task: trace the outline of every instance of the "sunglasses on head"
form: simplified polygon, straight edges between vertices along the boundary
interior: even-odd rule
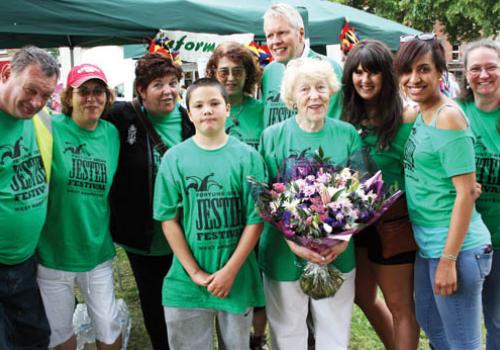
[[[400,36],[400,43],[404,43],[409,42],[416,40],[423,41],[430,41],[437,40],[437,37],[435,33],[430,32],[428,33],[412,34]]]

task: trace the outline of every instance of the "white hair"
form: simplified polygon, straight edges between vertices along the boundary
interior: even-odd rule
[[[292,60],[287,64],[282,82],[281,91],[281,97],[285,104],[289,109],[293,109],[296,103],[295,92],[295,88],[300,80],[305,80],[313,82],[325,80],[330,88],[330,96],[337,92],[340,88],[339,82],[335,75],[332,67],[329,62],[324,59],[318,58],[298,58]]]
[[[292,29],[299,30],[304,27],[304,23],[302,18],[300,14],[295,7],[285,3],[278,3],[270,6],[266,11],[263,17],[264,23],[269,20],[271,20],[271,17],[280,17],[286,20]]]

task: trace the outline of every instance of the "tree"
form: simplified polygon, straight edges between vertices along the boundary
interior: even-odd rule
[[[337,2],[363,10],[395,21],[422,31],[432,31],[437,20],[443,25],[443,29],[451,42],[472,40],[486,36],[498,37],[500,33],[500,1],[495,0],[374,0],[337,0]]]

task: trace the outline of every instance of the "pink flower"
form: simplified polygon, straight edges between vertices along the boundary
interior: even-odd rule
[[[278,193],[283,193],[285,190],[285,185],[282,183],[274,183],[273,185],[273,189]]]

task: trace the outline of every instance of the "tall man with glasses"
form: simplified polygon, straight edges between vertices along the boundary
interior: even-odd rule
[[[323,59],[327,59],[334,71],[339,82],[342,80],[342,70],[339,64],[334,61],[318,54],[311,50],[306,43],[304,24],[302,18],[297,10],[290,5],[280,3],[271,6],[264,15],[264,28],[267,44],[274,61],[265,68],[262,83],[262,100],[265,105],[264,110],[264,127],[272,125],[290,118],[295,112],[287,108],[280,97],[281,84],[286,64],[293,59],[301,57],[317,57]],[[341,114],[341,104],[340,91],[331,97],[328,116],[338,119]]]
[[[59,76],[58,62],[44,50],[34,47],[26,47],[17,52],[14,56],[11,64],[4,66],[0,73],[0,258],[0,350],[19,349],[47,349],[49,340],[50,331],[44,308],[36,282],[36,265],[34,254],[46,215],[48,191],[46,176],[36,138],[34,126],[31,118],[43,108],[54,90]]]

